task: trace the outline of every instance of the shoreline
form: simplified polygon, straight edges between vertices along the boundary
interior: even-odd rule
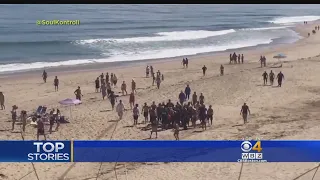
[[[124,68],[141,66],[142,65],[153,64],[166,63],[176,61],[181,61],[183,57],[187,57],[190,59],[195,59],[213,57],[219,57],[219,59],[224,58],[228,62],[228,58],[230,53],[237,52],[241,51],[241,54],[252,54],[257,51],[259,51],[261,55],[270,51],[266,50],[270,48],[275,49],[281,49],[287,47],[285,46],[290,46],[298,44],[303,41],[307,38],[305,32],[298,28],[302,24],[297,24],[294,26],[289,28],[298,34],[302,38],[292,43],[276,43],[272,42],[269,44],[261,44],[254,46],[245,47],[234,49],[230,49],[223,51],[209,52],[196,54],[164,58],[150,59],[127,61],[110,62],[94,63],[74,65],[50,67],[38,69],[33,69],[17,71],[9,71],[0,73],[0,79],[9,77],[22,76],[20,75],[27,76],[33,76],[41,74],[44,69],[48,72],[55,73],[64,74],[68,73],[83,72],[94,71],[104,69],[108,70]],[[311,25],[320,21],[312,21],[307,26]]]

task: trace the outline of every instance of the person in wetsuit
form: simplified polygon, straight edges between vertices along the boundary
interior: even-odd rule
[[[282,80],[284,80],[284,76],[281,71],[280,71],[277,76],[278,82],[278,87],[281,87],[282,85]]]
[[[247,122],[247,118],[249,113],[250,115],[250,110],[248,106],[246,104],[245,102],[241,109],[240,114],[241,115],[242,115],[244,122],[245,125]]]
[[[268,73],[265,71],[262,75],[264,83],[265,86],[267,83],[268,77]]]
[[[44,83],[46,83],[47,78],[48,76],[47,72],[44,70],[42,75]]]

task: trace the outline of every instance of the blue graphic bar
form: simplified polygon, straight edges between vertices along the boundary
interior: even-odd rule
[[[0,162],[92,162],[320,162],[320,141],[0,141]]]

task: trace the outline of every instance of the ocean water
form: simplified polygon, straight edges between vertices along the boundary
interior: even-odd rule
[[[320,19],[320,5],[206,5],[107,5],[49,5],[0,5],[0,72],[24,71],[32,69],[70,65],[105,62],[126,61],[132,61],[173,57],[220,51],[276,43],[291,43],[301,38],[289,28],[304,21],[311,21]],[[36,20],[80,20],[80,25],[63,25],[40,26],[36,24]]]

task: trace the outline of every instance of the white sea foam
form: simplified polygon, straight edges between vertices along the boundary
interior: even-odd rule
[[[302,22],[307,21],[312,21],[319,20],[320,18],[320,16],[293,16],[289,17],[282,17],[274,18],[273,20],[269,21],[268,22],[276,24],[290,24]]]
[[[80,44],[84,44],[101,43],[106,42],[127,43],[142,43],[146,42],[165,41],[173,41],[190,40],[201,39],[210,37],[223,35],[235,32],[237,32],[233,29],[228,29],[230,30],[212,31],[201,30],[193,31],[181,31],[165,32],[161,32],[154,34],[156,36],[144,37],[137,37],[118,39],[98,39],[80,40],[76,42]]]
[[[88,64],[102,62],[108,62],[131,61],[139,60],[156,59],[172,57],[176,57],[186,55],[195,55],[200,53],[204,53],[222,51],[246,47],[250,47],[258,45],[267,44],[271,43],[273,41],[270,39],[252,39],[252,40],[232,42],[223,45],[188,48],[179,48],[169,49],[155,50],[139,52],[128,52],[124,54],[123,52],[113,52],[114,56],[108,58],[102,59],[92,59],[72,60],[57,62],[37,62],[26,64],[28,63],[19,63],[3,65],[0,65],[0,72],[20,71],[32,69],[40,69],[50,67],[66,66],[84,64]]]
[[[259,31],[270,30],[285,29],[289,27],[293,27],[291,26],[282,26],[278,27],[270,27],[256,28],[245,28],[240,30],[253,31]]]

